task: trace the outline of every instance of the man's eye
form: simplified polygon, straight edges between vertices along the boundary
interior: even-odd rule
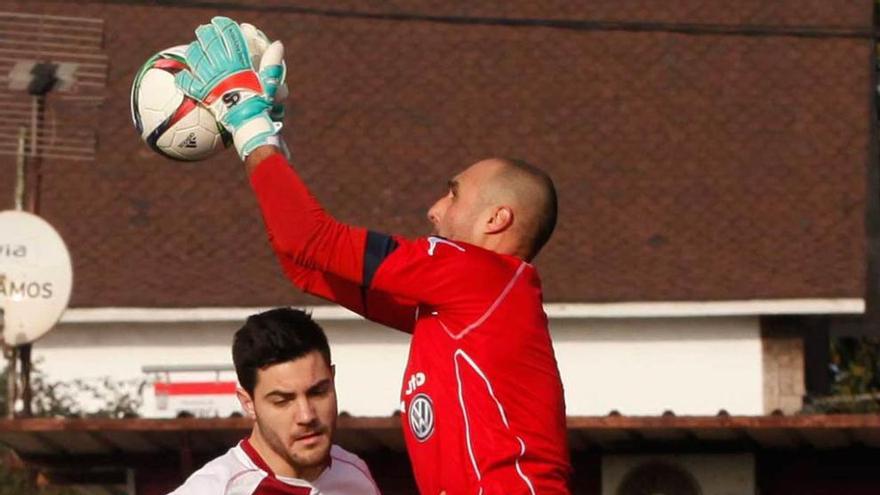
[[[313,397],[320,397],[326,395],[329,391],[329,387],[321,387],[319,388],[311,391],[310,395]]]

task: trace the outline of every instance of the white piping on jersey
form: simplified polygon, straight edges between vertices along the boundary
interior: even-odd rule
[[[464,248],[458,245],[453,242],[443,238],[434,236],[430,236],[432,237],[428,237],[429,247],[427,252],[429,256],[433,256],[435,249],[438,244],[444,244],[452,246],[462,252],[466,252]]]
[[[478,468],[472,446],[468,416],[463,397],[463,390],[459,365],[459,357],[463,358],[472,369],[482,378],[491,397],[495,402],[504,425],[509,432],[511,429],[502,405],[496,396],[489,380],[480,368],[468,354],[463,349],[457,349],[453,355],[457,383],[459,402],[465,423],[465,431],[468,451],[473,468],[478,480],[481,481],[481,473]],[[515,467],[518,474],[528,487],[531,495],[535,495],[535,490],[530,480],[521,469],[519,460],[525,455],[526,449],[526,445],[521,437],[511,432],[520,445],[521,449],[519,456],[515,459]],[[482,495],[482,486],[479,492]]]
[[[468,452],[472,465],[478,481],[481,481],[481,473],[476,462],[471,445],[470,430],[468,416],[463,398],[463,391],[458,360],[457,358],[460,352],[463,353],[460,349],[455,352],[453,357],[458,391],[459,404],[463,415],[465,426],[465,433]],[[480,491],[482,493],[482,487]]]
[[[519,458],[521,458],[525,455],[526,447],[524,441],[518,436],[516,437],[520,444],[521,448],[520,454],[515,463],[515,467],[519,476],[523,479],[528,486],[531,494],[535,495],[535,491],[528,477],[523,472],[519,463]]]
[[[458,340],[464,337],[474,329],[480,326],[500,305],[512,289],[515,283],[528,264],[524,262],[522,262],[513,276],[499,295],[482,316],[455,335],[442,321],[438,320],[445,331],[453,339]]]
[[[265,474],[262,470],[255,468],[249,468],[235,474],[228,480],[224,489],[224,494],[229,492],[230,487],[233,483],[235,481],[239,478],[249,473],[257,472],[263,474],[265,478]]]

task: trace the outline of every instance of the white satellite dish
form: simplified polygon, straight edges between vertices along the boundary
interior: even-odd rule
[[[0,308],[4,312],[3,340],[9,345],[19,345],[35,341],[51,329],[57,322],[69,303],[72,286],[72,269],[70,255],[61,237],[53,227],[39,216],[21,211],[1,211],[0,216]]]

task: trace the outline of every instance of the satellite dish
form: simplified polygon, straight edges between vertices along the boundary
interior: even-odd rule
[[[39,216],[21,211],[1,211],[0,216],[0,308],[4,312],[3,340],[9,345],[20,345],[33,342],[50,330],[57,322],[69,303],[72,286],[72,269],[70,255],[61,237],[53,227]]]

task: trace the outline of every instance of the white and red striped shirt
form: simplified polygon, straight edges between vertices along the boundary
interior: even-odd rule
[[[246,439],[221,456],[214,459],[191,475],[184,484],[168,495],[350,495],[380,495],[380,492],[365,462],[357,456],[334,444],[330,449],[331,463],[312,483],[301,479],[275,475],[270,468]]]

